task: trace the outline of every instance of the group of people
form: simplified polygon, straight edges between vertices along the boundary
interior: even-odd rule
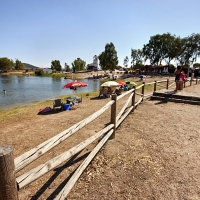
[[[175,73],[175,79],[176,85],[175,92],[179,91],[177,90],[182,90],[183,86],[183,82],[186,81],[186,77],[184,72],[181,67],[182,66],[177,66],[177,69]]]
[[[106,88],[106,87],[103,86],[100,91],[99,96],[99,97],[103,97],[106,98],[110,97],[111,94],[112,96],[112,92],[113,92],[111,88],[111,87]]]
[[[113,91],[111,87],[105,88],[107,87],[102,87],[100,91],[99,96],[100,97],[108,98],[109,97],[113,94],[121,95],[122,92],[124,88],[123,86],[119,86],[121,87],[116,87],[115,91],[114,89]]]

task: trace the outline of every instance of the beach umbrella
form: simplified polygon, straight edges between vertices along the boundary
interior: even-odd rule
[[[121,87],[122,86],[126,85],[126,83],[121,81],[118,81],[118,83]]]
[[[115,81],[106,81],[108,82],[104,82],[101,86],[102,87],[116,87],[121,85],[117,82]]]
[[[74,81],[70,82],[64,85],[62,88],[71,88],[72,89],[80,87],[84,87],[88,86],[88,84],[83,82],[77,81]]]

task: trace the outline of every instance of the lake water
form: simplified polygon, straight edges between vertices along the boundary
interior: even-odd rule
[[[62,89],[62,85],[63,86],[67,83],[73,81],[69,79],[65,80],[63,79],[65,78],[40,77],[34,76],[14,76],[0,75],[0,110],[5,109],[12,108],[23,105],[28,105],[28,104],[40,101],[47,100],[51,100],[56,98],[57,97],[61,96],[66,95],[66,96],[73,95],[73,90],[68,89]],[[88,84],[88,86],[87,87],[79,88],[77,89],[77,93],[82,92],[89,92],[99,90],[101,84],[99,80],[91,80],[85,79],[83,80],[79,80]],[[6,94],[4,94],[3,90],[6,90]]]

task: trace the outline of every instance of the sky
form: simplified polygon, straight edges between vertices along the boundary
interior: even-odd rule
[[[181,38],[186,37],[194,33],[200,33],[200,11],[199,13],[200,4],[200,0],[103,0],[0,0],[0,57],[6,57],[14,61],[17,59],[24,63],[28,63],[38,67],[47,68],[51,67],[51,60],[59,60],[63,68],[65,63],[71,66],[71,64],[75,59],[80,58],[88,64],[93,63],[93,55],[98,55],[105,50],[105,44],[112,42],[117,52],[119,63],[122,67],[125,56],[128,56],[130,66],[131,54],[131,49],[142,49],[144,44],[148,43],[151,36],[158,34],[163,34],[168,32]]]

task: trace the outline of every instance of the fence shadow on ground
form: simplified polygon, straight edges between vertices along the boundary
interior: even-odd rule
[[[80,161],[85,159],[88,155],[90,152],[85,153],[85,154],[80,157],[76,159],[76,157],[82,152],[80,152],[75,155],[63,165],[59,167],[54,169],[55,172],[37,192],[34,196],[31,197],[31,200],[35,200],[39,199],[39,198],[44,192],[62,172],[62,171],[76,163]],[[63,188],[69,180],[76,170],[77,169],[75,169],[55,190],[54,191],[47,199],[54,199],[56,195],[60,194],[59,193]]]

